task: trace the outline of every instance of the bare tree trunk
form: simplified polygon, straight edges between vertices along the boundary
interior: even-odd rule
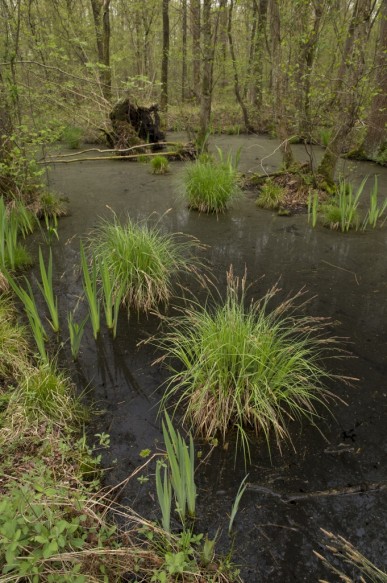
[[[181,97],[183,104],[186,100],[187,96],[187,0],[182,0],[182,78]]]
[[[201,107],[200,116],[200,128],[198,138],[198,146],[203,150],[207,150],[207,136],[210,124],[211,110],[212,86],[212,66],[213,54],[211,28],[211,10],[212,0],[203,0],[203,16],[202,39],[202,51],[203,59],[202,78],[200,102]]]
[[[200,85],[200,79],[201,47],[200,43],[201,31],[201,9],[200,0],[190,0],[191,21],[192,35],[192,43],[193,65],[193,90],[194,94],[198,97],[196,93]]]
[[[283,157],[283,162],[286,169],[295,163],[289,140],[290,137],[287,125],[284,88],[285,82],[282,64],[282,55],[280,19],[278,0],[271,0],[270,22],[272,50],[272,72],[274,100],[274,115],[277,134],[281,142],[281,149]]]
[[[334,181],[334,176],[337,164],[346,142],[347,137],[358,118],[361,104],[360,85],[364,73],[365,63],[365,53],[372,11],[371,0],[357,0],[354,6],[348,33],[351,42],[346,42],[345,46],[350,52],[342,57],[345,64],[342,81],[334,97],[337,112],[336,119],[336,130],[326,149],[322,160],[318,168],[318,173],[331,185]]]
[[[245,127],[249,133],[253,133],[254,129],[250,122],[248,113],[246,105],[243,100],[241,94],[235,53],[233,40],[232,33],[232,20],[233,16],[234,0],[230,0],[227,31],[229,44],[232,63],[233,67],[234,77],[234,88],[235,94],[237,101],[241,108],[243,116]]]
[[[95,28],[97,52],[98,56],[98,61],[103,67],[100,77],[102,86],[102,92],[105,99],[109,101],[111,100],[111,80],[110,57],[110,4],[111,0],[91,0],[91,4]]]
[[[379,38],[377,46],[376,65],[376,95],[373,97],[370,110],[367,121],[367,132],[362,145],[360,149],[365,156],[370,159],[375,159],[381,149],[387,142],[386,130],[387,124],[387,0],[382,0],[381,12],[380,16],[381,20]]]
[[[161,95],[160,106],[161,110],[166,111],[168,106],[168,78],[169,56],[170,27],[169,24],[169,0],[163,0],[162,9],[163,33],[162,59],[161,68]]]
[[[256,7],[256,14],[257,22],[255,34],[252,59],[251,61],[252,69],[252,81],[250,87],[250,99],[256,110],[259,111],[262,105],[263,68],[263,50],[265,39],[265,32],[267,20],[268,4],[268,0],[259,0],[254,0]]]

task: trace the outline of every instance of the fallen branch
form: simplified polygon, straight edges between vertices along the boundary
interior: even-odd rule
[[[147,148],[151,147],[155,145],[170,146],[177,146],[181,144],[174,142],[158,142],[156,143],[151,143],[136,145],[129,148],[123,149],[106,149],[92,148],[72,153],[65,154],[51,155],[47,156],[47,158],[54,158],[52,157],[60,158],[71,157],[82,154],[90,152],[107,153],[111,152],[114,153],[121,153],[143,148]]]
[[[144,157],[152,157],[159,156],[161,153],[149,153],[145,154],[135,154],[127,156],[110,156],[90,157],[78,158],[70,160],[56,159],[39,161],[38,164],[50,164],[61,163],[66,164],[75,162],[92,161],[114,160],[137,159],[139,156]],[[169,152],[163,152],[162,155],[165,156],[179,156],[184,154],[184,152],[176,151]]]

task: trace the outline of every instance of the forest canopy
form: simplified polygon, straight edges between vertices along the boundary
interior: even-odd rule
[[[319,171],[332,182],[338,157],[344,152],[386,164],[386,88],[387,0],[36,0],[0,0],[1,35],[0,40],[0,118],[3,160],[11,147],[8,137],[17,134],[19,141],[50,140],[77,129],[85,141],[99,141],[109,129],[109,113],[116,102],[126,96],[139,105],[161,104],[163,130],[186,130],[203,143],[209,132],[267,132],[280,139],[286,165],[292,164],[291,142],[298,140],[327,146]]]

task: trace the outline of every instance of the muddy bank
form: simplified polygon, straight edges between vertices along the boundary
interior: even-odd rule
[[[322,538],[320,527],[345,536],[379,566],[383,566],[386,549],[387,490],[383,486],[387,480],[385,426],[387,395],[386,377],[387,331],[387,228],[343,235],[322,228],[310,229],[305,216],[279,217],[267,211],[257,209],[249,193],[228,214],[218,217],[189,212],[180,198],[183,163],[173,163],[170,175],[153,177],[147,165],[112,161],[92,162],[55,167],[50,174],[50,187],[69,197],[71,216],[61,220],[59,228],[60,240],[53,248],[57,277],[56,286],[62,313],[74,308],[82,293],[80,274],[75,267],[79,262],[79,237],[85,237],[102,217],[110,218],[112,210],[119,216],[145,219],[155,212],[162,216],[159,223],[169,231],[181,231],[195,236],[209,246],[206,257],[222,288],[229,264],[241,275],[247,267],[252,296],[258,297],[279,280],[283,296],[306,286],[310,300],[305,309],[311,314],[333,317],[332,334],[347,337],[354,358],[336,363],[338,372],[360,379],[352,388],[338,382],[330,387],[347,405],[335,403],[332,408],[334,414],[317,423],[323,434],[309,424],[294,423],[290,428],[295,450],[285,445],[281,455],[274,445],[270,456],[263,439],[252,443],[252,464],[248,468],[250,488],[244,495],[235,524],[234,557],[246,582],[293,581],[317,581],[321,576],[333,581],[311,551],[320,549]],[[156,332],[158,324],[156,319],[122,315],[115,342],[105,331],[96,345],[88,328],[75,374],[81,387],[87,387],[100,410],[93,431],[110,433],[111,447],[104,455],[104,462],[110,469],[105,480],[113,485],[131,473],[143,460],[139,454],[145,447],[155,451],[161,439],[157,408],[166,374],[160,367],[151,367],[155,355],[150,346],[137,346],[139,341]],[[235,464],[231,435],[228,450],[218,447],[198,471],[199,493],[198,529],[214,535],[219,528],[219,548],[227,548],[228,515],[240,482],[247,473],[242,463]],[[276,148],[275,140],[250,136],[222,136],[215,143],[224,149],[242,146],[241,171],[260,171],[261,164],[268,172],[280,164],[279,152],[259,162]],[[151,467],[148,483],[134,479],[122,493],[121,501],[150,517],[157,517]],[[387,170],[370,164],[347,164],[358,180],[366,174],[379,174],[380,193],[387,195]],[[306,159],[306,153],[300,145],[296,150]]]

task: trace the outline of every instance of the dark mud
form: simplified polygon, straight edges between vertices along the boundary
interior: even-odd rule
[[[252,463],[247,470],[239,460],[235,466],[232,436],[225,448],[218,446],[198,471],[199,493],[198,531],[219,532],[219,548],[225,550],[229,544],[227,535],[228,515],[240,482],[248,471],[250,486],[243,497],[234,527],[233,556],[246,582],[311,582],[323,577],[333,581],[312,551],[321,550],[322,528],[344,536],[382,568],[387,554],[386,430],[387,378],[387,228],[343,235],[322,228],[310,229],[305,215],[284,218],[256,208],[250,192],[227,214],[221,217],[201,215],[187,210],[179,197],[183,163],[173,163],[170,175],[154,177],[147,166],[135,163],[100,161],[56,166],[50,173],[50,187],[69,197],[71,216],[59,221],[60,242],[54,244],[54,258],[58,271],[57,289],[63,314],[74,307],[82,293],[80,275],[75,266],[79,265],[79,237],[85,237],[102,217],[110,217],[112,208],[117,215],[143,219],[156,212],[163,216],[159,223],[167,230],[190,233],[209,246],[206,257],[223,288],[227,268],[232,264],[236,273],[243,274],[245,266],[252,285],[250,293],[257,298],[278,280],[285,295],[305,287],[310,301],[305,310],[312,314],[334,318],[331,333],[348,338],[353,358],[335,364],[337,371],[360,380],[351,387],[339,382],[330,387],[348,405],[338,402],[332,405],[333,414],[318,422],[319,431],[308,423],[291,425],[290,430],[295,450],[285,445],[281,454],[273,444],[271,458],[263,439],[252,442]],[[150,366],[156,355],[149,345],[137,346],[138,342],[157,332],[157,319],[132,316],[129,321],[123,313],[116,342],[104,331],[96,345],[89,329],[84,338],[80,359],[74,373],[81,388],[86,388],[102,413],[96,419],[92,432],[111,434],[111,447],[104,455],[107,483],[113,485],[127,477],[143,460],[139,454],[145,447],[155,451],[162,440],[157,408],[166,374],[161,368]],[[217,138],[217,144],[223,148],[243,146],[241,165],[243,171],[261,171],[259,159],[276,149],[277,143],[266,138],[239,136]],[[152,466],[141,473],[149,482],[132,479],[119,499],[152,519],[157,516]],[[387,170],[370,164],[345,165],[359,181],[365,174],[379,174],[380,193],[387,194]],[[268,172],[277,167],[280,160],[278,152],[261,163]],[[298,154],[307,160],[306,151],[300,145]]]

